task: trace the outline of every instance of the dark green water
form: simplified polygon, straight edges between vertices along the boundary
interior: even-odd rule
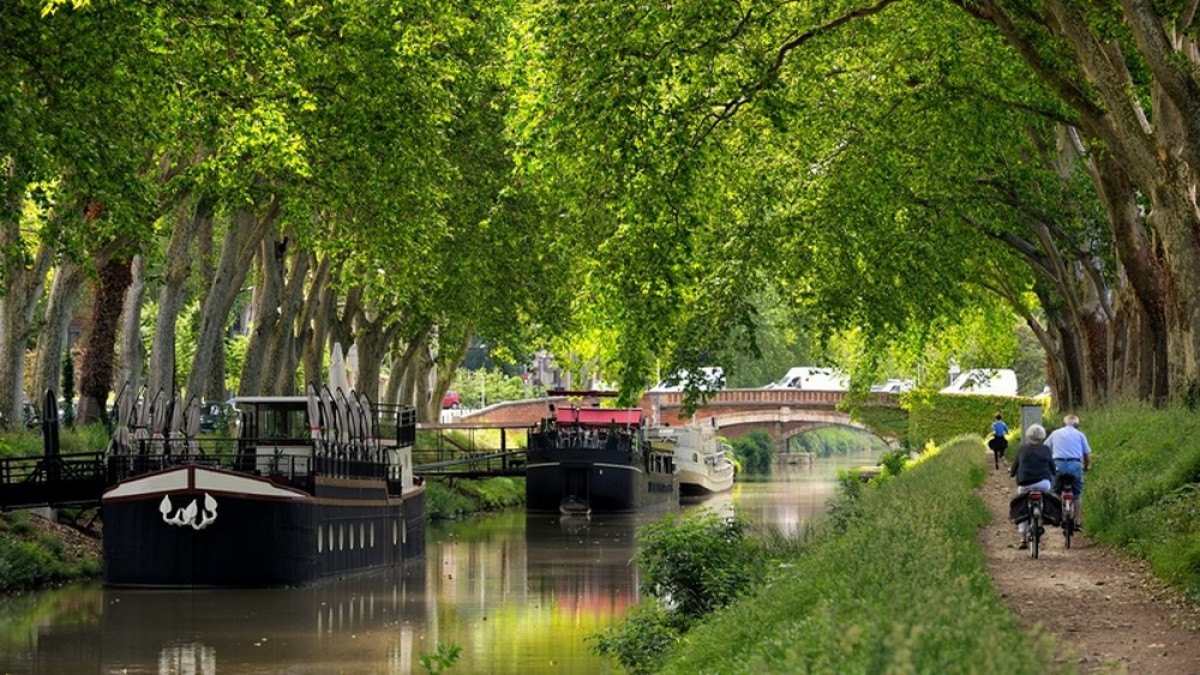
[[[435,652],[440,643],[461,646],[460,661],[447,673],[606,673],[619,671],[588,650],[586,636],[621,619],[638,598],[636,569],[628,562],[636,551],[636,526],[662,517],[662,513],[576,519],[511,512],[431,527],[425,558],[402,568],[318,584],[308,588],[243,591],[152,591],[104,590],[94,583],[0,600],[0,673],[106,673],[191,675],[225,673],[425,673],[419,657]],[[836,469],[874,461],[861,457],[818,461],[812,468],[786,467],[769,482],[737,483],[731,492],[685,508],[744,509],[757,524],[794,532],[818,515],[835,489]]]

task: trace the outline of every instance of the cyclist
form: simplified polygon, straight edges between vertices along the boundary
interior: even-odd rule
[[[1084,484],[1083,472],[1090,470],[1091,458],[1091,451],[1087,438],[1078,428],[1080,421],[1076,414],[1068,414],[1063,419],[1064,426],[1051,433],[1045,442],[1051,448],[1053,457],[1058,473],[1071,474],[1074,478],[1072,489],[1076,506],[1076,529],[1082,529],[1081,519],[1080,498]]]
[[[1031,424],[1025,432],[1025,443],[1020,447],[1010,468],[1010,476],[1015,477],[1018,487],[1018,497],[1037,489],[1049,494],[1052,479],[1055,473],[1055,464],[1049,447],[1045,444],[1046,432],[1041,424]],[[1019,549],[1027,549],[1029,545],[1029,522],[1026,518],[1019,521],[1018,530],[1023,536]]]
[[[997,412],[995,416],[995,420],[991,425],[992,438],[988,442],[988,447],[994,451],[996,468],[999,468],[1000,461],[1004,458],[1004,453],[1008,446],[1007,434],[1009,433],[1009,427],[1003,422],[1001,413]]]

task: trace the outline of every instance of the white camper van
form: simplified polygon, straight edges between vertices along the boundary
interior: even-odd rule
[[[783,388],[822,391],[848,391],[850,378],[837,369],[829,367],[796,367],[788,370],[786,374],[779,380],[771,384],[766,388]]]
[[[944,394],[968,394],[1002,396],[1017,396],[1018,390],[1017,378],[1015,372],[1009,369],[970,369],[958,375],[951,384],[940,391]]]

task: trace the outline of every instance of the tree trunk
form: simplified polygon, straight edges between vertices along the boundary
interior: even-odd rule
[[[187,391],[204,391],[211,396],[213,384],[210,380],[215,362],[220,361],[223,368],[223,341],[229,315],[259,244],[275,222],[279,212],[279,201],[273,198],[262,217],[256,218],[253,213],[245,209],[236,210],[225,236],[220,260],[203,303],[194,364],[188,382]]]
[[[70,260],[63,260],[56,268],[45,310],[43,324],[38,336],[35,360],[33,392],[43,392],[50,388],[61,393],[60,379],[63,368],[63,352],[67,348],[68,328],[84,282],[84,274],[82,266]],[[42,413],[43,396],[33,396],[31,403]]]
[[[265,394],[263,372],[268,366],[268,344],[273,333],[281,322],[279,311],[283,282],[284,266],[283,253],[275,237],[267,236],[261,240],[257,257],[260,272],[252,300],[253,322],[237,393],[244,396]]]
[[[307,336],[306,315],[302,310],[304,304],[311,260],[310,253],[294,246],[290,268],[290,278],[283,290],[280,306],[280,324],[272,337],[269,347],[271,370],[276,375],[272,384],[274,392],[283,395],[297,393],[298,354],[299,347]]]
[[[379,384],[382,361],[390,345],[397,335],[399,326],[393,322],[388,325],[383,318],[372,321],[363,312],[356,321],[356,344],[358,351],[358,371],[356,380],[358,392],[364,393],[373,401],[379,401],[380,389]]]
[[[103,262],[99,267],[89,328],[86,332],[84,355],[80,378],[80,404],[77,423],[82,426],[106,420],[106,405],[113,381],[116,336],[124,298],[132,279],[131,258],[114,257]]]
[[[181,384],[176,381],[176,365],[175,361],[176,331],[178,318],[187,300],[187,281],[192,272],[194,258],[191,252],[198,232],[209,228],[205,225],[213,216],[213,199],[201,196],[189,213],[181,213],[171,234],[167,249],[159,294],[158,311],[150,354],[149,373],[149,391],[174,391]]]
[[[330,256],[325,255],[318,264],[307,297],[307,301],[303,303],[301,316],[297,319],[297,343],[302,349],[301,359],[304,372],[304,382],[319,385],[323,382],[322,367],[325,342],[334,311],[333,290],[330,280],[332,265]]]
[[[131,282],[125,294],[122,311],[122,319],[120,361],[120,373],[114,385],[118,390],[127,384],[135,393],[142,383],[143,367],[146,355],[141,333],[140,317],[146,289],[146,263],[144,255],[134,256],[131,268]]]
[[[30,263],[4,254],[6,265],[4,272],[5,292],[0,297],[0,414],[14,426],[19,426],[23,418],[23,406],[27,397],[24,384],[28,342],[33,333],[33,314],[38,300],[43,290],[43,281],[51,260],[49,247],[41,245]],[[17,223],[0,223],[0,246],[6,253],[20,246],[20,234]]]

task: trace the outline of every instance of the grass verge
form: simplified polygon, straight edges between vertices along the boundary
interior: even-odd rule
[[[1081,413],[1081,426],[1093,450],[1093,468],[1086,474],[1080,514],[1090,536],[1112,546],[1123,548],[1147,560],[1155,574],[1180,589],[1189,600],[1200,603],[1200,415],[1181,407],[1154,409],[1148,406],[1129,404]]]
[[[986,506],[973,489],[983,482],[987,470],[976,438],[954,443],[908,470],[859,493],[852,504],[838,507],[839,517],[818,526],[808,544],[773,574],[772,579],[749,597],[711,616],[688,633],[662,670],[669,673],[782,672],[796,673],[969,672],[1047,673],[1054,645],[1050,638],[1030,636],[1018,627],[1012,614],[994,590],[975,532],[990,518]]]
[[[470,514],[489,511],[494,511],[523,504],[525,500],[525,484],[523,478],[498,477],[478,480],[454,479],[432,479],[427,481],[426,504],[428,519],[456,519]]]

